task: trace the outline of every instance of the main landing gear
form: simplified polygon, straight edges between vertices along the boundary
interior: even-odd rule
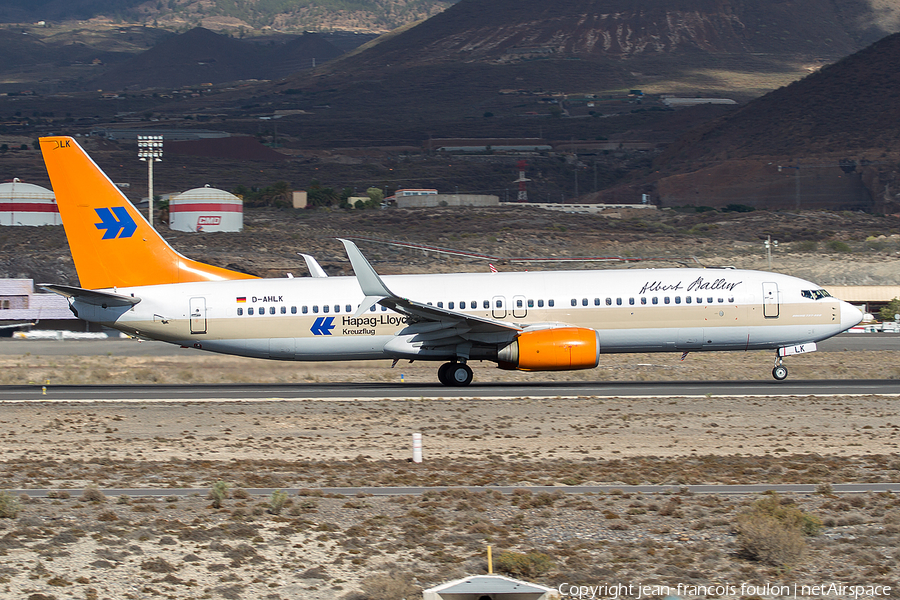
[[[443,364],[438,370],[438,378],[441,383],[446,386],[454,386],[461,387],[469,385],[473,378],[473,370],[464,362],[453,361]]]
[[[783,364],[783,360],[781,356],[776,355],[775,366],[772,371],[772,375],[776,380],[781,381],[787,378],[788,374],[787,368]]]

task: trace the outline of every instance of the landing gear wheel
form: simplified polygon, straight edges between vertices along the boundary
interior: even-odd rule
[[[788,375],[788,371],[786,367],[782,365],[778,365],[773,368],[772,374],[775,379],[779,381],[786,379]]]
[[[441,383],[446,386],[450,386],[454,384],[451,379],[449,374],[450,370],[456,363],[449,362],[440,366],[438,370],[438,378]]]
[[[473,378],[473,371],[466,364],[460,363],[453,363],[451,368],[448,371],[451,381],[451,385],[461,387],[469,385]]]

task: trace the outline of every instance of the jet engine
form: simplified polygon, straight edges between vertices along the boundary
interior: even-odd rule
[[[599,363],[600,345],[598,332],[592,329],[571,327],[561,327],[523,332],[514,340],[498,352],[499,367],[508,370],[539,371],[587,369],[596,367]]]

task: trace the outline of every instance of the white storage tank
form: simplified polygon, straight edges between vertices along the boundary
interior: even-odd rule
[[[228,192],[207,186],[190,190],[171,198],[169,206],[169,227],[174,230],[190,232],[232,232],[241,231],[243,226],[242,199]]]
[[[12,182],[0,184],[0,225],[18,225],[29,226],[58,225],[62,223],[53,192],[45,188],[33,184],[23,183],[18,179],[14,179]]]

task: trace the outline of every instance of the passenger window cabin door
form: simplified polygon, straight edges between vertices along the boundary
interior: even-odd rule
[[[491,301],[492,311],[492,316],[497,319],[501,319],[506,317],[507,313],[506,300],[504,296],[494,296]]]
[[[515,295],[512,300],[512,314],[514,318],[525,318],[527,315],[527,305],[525,296],[519,295]]]

